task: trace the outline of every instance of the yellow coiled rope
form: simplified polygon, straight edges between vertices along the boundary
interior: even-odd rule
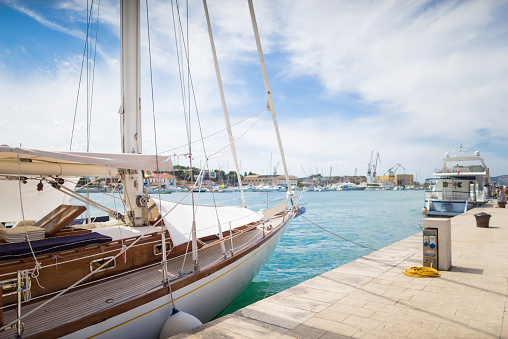
[[[401,271],[405,274],[404,275],[411,277],[422,277],[420,278],[427,277],[439,277],[440,273],[435,269],[430,267],[412,267],[404,271]]]

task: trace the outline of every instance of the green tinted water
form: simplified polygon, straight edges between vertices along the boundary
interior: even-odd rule
[[[308,219],[336,234],[353,241],[376,249],[380,249],[421,231],[422,217],[421,209],[424,201],[424,191],[409,191],[352,191],[306,192],[303,198],[307,212],[303,215]],[[233,312],[263,298],[267,291],[275,271],[277,271],[267,296],[272,295],[368,254],[374,251],[343,240],[313,225],[306,220],[299,217],[292,222],[273,255],[248,287],[219,317]]]
[[[424,200],[424,191],[343,191],[305,192],[302,199],[307,210],[304,217],[332,232],[355,242],[371,248],[380,249],[421,231],[422,216],[421,211]],[[341,239],[312,224],[299,216],[290,224],[273,255],[248,287],[220,316],[231,313],[263,298],[269,289],[268,296],[272,295],[368,254],[374,251]],[[220,204],[240,205],[239,193],[195,194],[195,203],[211,204],[214,200]],[[246,198],[249,208],[256,210],[267,207],[264,201],[269,200],[284,199],[286,193],[264,193],[246,192]],[[115,207],[113,199],[94,193],[92,199],[100,201],[111,208]],[[160,196],[163,200],[180,201],[186,194],[174,193]],[[92,215],[100,215],[105,213],[99,213],[92,209]],[[190,202],[189,196],[184,202]],[[117,201],[117,208],[122,204]],[[278,203],[274,200],[270,205]]]

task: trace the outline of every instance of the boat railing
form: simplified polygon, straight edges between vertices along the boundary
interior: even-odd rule
[[[430,199],[441,200],[454,200],[461,201],[470,199],[470,192],[454,192],[432,191],[426,191],[425,194],[425,198],[426,200]]]
[[[454,166],[451,168],[446,168],[446,167],[439,170],[436,172],[447,173],[468,172],[485,172],[486,170],[484,166],[480,165],[471,165],[469,166]]]

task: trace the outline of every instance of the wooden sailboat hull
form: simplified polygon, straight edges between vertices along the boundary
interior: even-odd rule
[[[214,318],[241,294],[270,257],[274,251],[291,217],[285,221],[281,222],[272,231],[251,246],[229,258],[196,273],[174,281],[171,285],[175,305],[178,310],[191,314],[204,323]],[[142,293],[114,306],[104,304],[104,309],[67,323],[41,331],[34,328],[26,328],[26,337],[41,337],[50,338],[54,337],[77,338],[93,337],[108,338],[157,338],[164,323],[171,313],[173,306],[169,287],[159,284],[150,291]],[[104,303],[106,296],[99,300]],[[29,325],[30,321],[26,319],[25,324]]]

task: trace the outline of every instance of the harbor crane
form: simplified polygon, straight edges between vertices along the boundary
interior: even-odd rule
[[[396,171],[400,168],[402,168],[404,171],[405,173],[405,168],[399,163],[397,163],[389,169],[388,170],[385,174],[386,175],[388,173],[390,177],[394,177]]]
[[[381,158],[380,160],[379,152],[376,152],[376,154],[375,158],[372,150],[370,161],[368,165],[367,176],[371,179],[369,180],[373,183],[377,182],[376,173],[378,162],[381,163]]]

